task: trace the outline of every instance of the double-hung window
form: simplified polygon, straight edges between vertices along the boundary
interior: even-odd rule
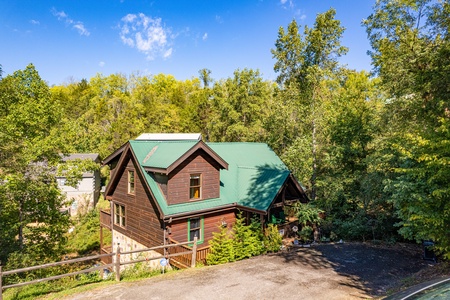
[[[194,238],[197,237],[197,242],[202,244],[203,240],[203,218],[198,217],[196,218],[190,218],[188,221],[188,235],[189,241],[194,241]]]
[[[201,174],[191,174],[190,177],[190,199],[193,200],[201,199]]]
[[[130,170],[128,172],[128,193],[130,194],[134,194],[135,192],[135,176],[134,171]]]
[[[116,204],[115,202],[114,207],[114,224],[118,225],[122,227],[125,227],[125,207],[124,205]]]

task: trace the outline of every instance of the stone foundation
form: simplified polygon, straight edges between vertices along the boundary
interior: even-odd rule
[[[112,250],[114,253],[117,249],[118,245],[120,246],[120,253],[131,251],[149,248],[141,244],[127,236],[124,235],[119,232],[112,230]],[[150,269],[161,269],[160,259],[155,259],[151,260],[151,258],[158,257],[162,255],[155,251],[147,251],[145,252],[141,252],[129,254],[121,254],[120,258],[121,262],[128,262],[132,260],[148,259],[146,263]],[[121,266],[121,270],[134,265],[135,264],[129,264],[127,265]],[[113,261],[114,263],[117,257],[113,256]]]

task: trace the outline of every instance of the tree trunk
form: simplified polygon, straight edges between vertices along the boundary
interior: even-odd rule
[[[312,174],[310,184],[311,182],[311,201],[314,201],[316,197],[316,189],[317,169],[317,151],[316,130],[316,124],[315,119],[313,116],[312,125]]]
[[[19,246],[22,251],[23,247],[23,201],[20,201],[19,208],[19,231],[18,236]]]

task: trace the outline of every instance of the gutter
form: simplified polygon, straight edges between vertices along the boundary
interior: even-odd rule
[[[236,203],[233,203],[229,204],[213,208],[195,211],[195,213],[189,212],[179,213],[177,214],[167,215],[163,217],[163,221],[166,222],[171,223],[172,221],[186,218],[187,216],[192,217],[203,215],[206,213],[211,213],[218,212],[230,209],[230,208],[234,208],[238,207]]]
[[[256,213],[262,215],[260,214],[265,215],[269,214],[266,212],[268,211],[253,209],[254,208],[245,207],[247,206],[236,205],[236,208],[242,210]]]

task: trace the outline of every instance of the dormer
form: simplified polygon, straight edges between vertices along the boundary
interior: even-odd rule
[[[186,203],[211,199],[220,198],[220,169],[228,169],[228,163],[201,140],[185,139],[181,139],[177,136],[177,140],[148,140],[148,135],[145,141],[143,138],[130,141],[130,145],[144,171],[157,183],[168,205]]]

